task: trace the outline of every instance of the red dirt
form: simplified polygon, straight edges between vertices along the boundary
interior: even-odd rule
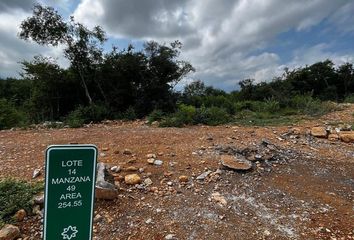
[[[354,104],[345,109],[325,116],[315,121],[308,121],[291,126],[269,127],[220,126],[216,127],[198,126],[182,128],[160,128],[148,126],[141,122],[99,124],[79,129],[51,129],[0,131],[0,178],[9,177],[30,180],[34,169],[44,166],[44,152],[47,146],[53,144],[86,143],[95,144],[99,149],[108,148],[108,151],[99,151],[105,154],[98,159],[112,166],[117,165],[124,167],[133,166],[144,169],[144,173],[138,173],[143,179],[150,177],[153,182],[152,186],[141,189],[120,183],[120,196],[114,201],[96,201],[96,213],[104,218],[94,226],[94,239],[164,239],[169,233],[178,239],[354,239],[354,144],[314,138],[305,133],[313,126],[331,122],[353,123]],[[260,146],[262,139],[266,139],[280,149],[287,158],[256,167],[253,171],[241,172],[223,170],[219,178],[214,175],[201,182],[194,178],[207,170],[215,171],[220,168],[218,147],[231,146],[238,149],[253,146]],[[39,216],[31,216],[19,225],[23,234],[31,239],[40,239],[41,222]],[[146,156],[149,153],[161,154],[157,157],[163,161],[163,166],[148,165]],[[211,196],[217,191],[227,202],[226,206],[217,203]],[[188,184],[180,184],[178,178],[182,175],[189,176]],[[131,150],[134,155],[125,155],[121,152],[126,148]],[[301,134],[289,134],[295,126]],[[123,170],[121,176],[129,174]],[[166,182],[173,182],[171,187]],[[36,181],[43,179],[42,175]]]

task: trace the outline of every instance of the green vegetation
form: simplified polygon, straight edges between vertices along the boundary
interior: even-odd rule
[[[231,93],[205,85],[199,80],[186,85],[181,93],[174,91],[174,87],[182,79],[194,70],[191,64],[178,58],[183,45],[178,41],[162,45],[152,41],[146,42],[141,50],[136,50],[132,44],[121,50],[115,47],[109,52],[103,52],[103,45],[106,40],[105,32],[98,26],[90,29],[72,19],[64,20],[53,8],[35,5],[33,15],[22,22],[19,37],[25,40],[31,40],[41,45],[52,46],[62,45],[64,49],[64,55],[71,65],[65,70],[50,58],[36,56],[30,61],[22,61],[23,71],[21,79],[0,79],[0,130],[17,126],[48,121],[54,122],[59,121],[71,127],[81,127],[84,123],[99,122],[105,119],[118,119],[131,120],[148,116],[150,122],[159,121],[161,126],[178,126],[200,124],[215,125],[228,123],[251,124],[261,125],[290,123],[304,115],[311,117],[319,116],[333,110],[336,105],[330,102],[354,102],[354,71],[352,62],[336,67],[329,59],[306,67],[291,70],[285,69],[283,75],[270,81],[257,83],[252,79],[242,80]]]
[[[0,180],[0,227],[5,223],[12,221],[12,217],[17,211],[21,209],[25,209],[27,213],[31,212],[32,203],[31,202],[32,198],[38,193],[43,190],[43,183],[36,183],[34,184],[8,178]]]

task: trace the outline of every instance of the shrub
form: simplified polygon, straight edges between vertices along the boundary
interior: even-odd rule
[[[267,99],[263,104],[263,111],[271,113],[275,113],[279,111],[280,110],[280,106],[279,102],[273,99]]]
[[[201,109],[199,110],[196,118],[198,121],[197,123],[207,124],[208,125],[217,125],[226,123],[231,121],[231,117],[227,111],[225,110],[227,109],[216,107],[209,107],[211,108]]]
[[[137,115],[135,110],[134,107],[130,106],[125,110],[125,111],[119,114],[118,113],[118,118],[120,119],[129,120],[133,120],[137,119]]]
[[[30,212],[31,206],[31,200],[35,194],[43,190],[43,184],[39,183],[33,184],[9,178],[5,178],[7,179],[0,180],[0,224],[11,221],[11,217],[20,209],[24,209],[28,212]]]
[[[344,100],[344,102],[349,103],[354,103],[354,94],[350,94],[352,95],[348,95]]]
[[[109,111],[106,106],[102,105],[93,104],[89,106],[80,106],[76,109],[68,114],[65,121],[70,127],[80,127],[85,123],[94,122],[96,123],[101,121],[110,117]]]
[[[156,109],[154,110],[150,113],[148,117],[148,121],[151,123],[155,121],[160,121],[164,118],[165,114],[162,110]]]
[[[293,97],[290,101],[290,106],[294,108],[300,113],[312,116],[316,116],[324,114],[329,112],[335,109],[335,104],[334,104],[330,102],[323,102],[317,99],[312,98],[310,95],[300,95]]]
[[[196,108],[193,106],[188,105],[180,104],[176,113],[176,117],[185,124],[191,124],[195,121],[194,120],[196,113]]]
[[[26,122],[26,119],[25,114],[15,109],[15,107],[9,102],[5,99],[0,99],[0,130],[22,125]]]

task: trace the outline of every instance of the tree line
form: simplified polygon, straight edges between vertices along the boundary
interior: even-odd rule
[[[172,114],[197,110],[203,113],[201,119],[219,115],[233,115],[246,109],[251,110],[263,101],[280,108],[290,107],[298,96],[306,96],[307,101],[343,101],[353,99],[354,87],[354,75],[353,64],[347,63],[337,67],[329,60],[291,70],[285,69],[283,75],[275,78],[269,82],[255,83],[254,79],[245,79],[239,83],[239,89],[229,93],[206,85],[200,79],[185,86],[182,92],[174,91],[174,86],[195,69],[190,63],[179,59],[182,44],[178,41],[168,44],[160,44],[153,41],[145,42],[142,49],[136,50],[132,44],[121,50],[115,47],[109,52],[103,51],[103,45],[107,40],[105,32],[98,26],[90,29],[71,18],[65,21],[53,8],[35,4],[32,16],[23,21],[19,35],[22,39],[49,46],[62,46],[64,55],[71,64],[67,69],[62,68],[53,59],[36,55],[31,61],[22,61],[22,78],[0,80],[0,129],[26,124],[47,121],[67,121],[73,126],[79,126],[87,122],[121,118],[132,119],[145,117],[151,113],[156,118],[170,114],[166,119],[177,118]],[[203,120],[193,120],[194,123],[204,123]]]

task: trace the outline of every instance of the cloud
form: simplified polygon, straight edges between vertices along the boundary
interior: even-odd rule
[[[1,1],[0,2],[0,13],[2,12],[6,12],[15,9],[25,10],[30,10],[35,2],[37,1],[33,0],[3,0]]]
[[[67,66],[67,62],[63,58],[61,52],[61,48],[52,48],[40,46],[34,43],[27,41],[22,40],[18,38],[17,34],[19,31],[19,26],[22,20],[29,16],[29,14],[21,9],[17,8],[12,10],[8,12],[0,12],[0,36],[2,36],[0,39],[0,77],[18,77],[21,71],[21,67],[20,62],[24,60],[31,60],[33,56],[41,54],[49,57],[57,58],[59,63],[64,66]]]
[[[232,85],[237,85],[238,81],[250,77],[260,81],[272,79],[273,75],[280,73],[284,64],[279,57],[276,52],[262,52],[262,50],[274,40],[278,34],[293,29],[300,31],[310,31],[312,27],[316,25],[333,14],[337,22],[343,21],[337,15],[342,11],[345,16],[350,15],[344,6],[348,5],[348,0],[301,0],[295,1],[273,0],[264,1],[250,0],[222,0],[218,1],[208,0],[199,1],[183,0],[179,1],[147,0],[143,1],[137,0],[108,0],[104,1],[96,0],[83,0],[74,12],[76,19],[89,25],[96,23],[107,29],[109,35],[118,38],[134,38],[142,41],[152,39],[162,42],[168,42],[178,38],[185,45],[181,57],[190,61],[196,68],[198,72],[192,76],[204,80],[209,84],[220,87],[228,87]],[[317,52],[319,57],[328,55],[322,55]]]

